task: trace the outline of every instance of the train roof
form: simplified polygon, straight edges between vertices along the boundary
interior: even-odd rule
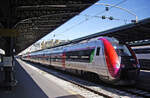
[[[42,52],[53,48],[56,49],[56,50],[60,48],[63,48],[63,46],[66,46],[67,45],[67,46],[70,46],[71,45],[71,46],[77,43],[81,44],[81,43],[91,42],[91,41],[94,41],[100,39],[100,38],[105,38],[111,41],[111,42],[112,40],[115,41],[115,44],[117,42],[118,43],[118,40],[115,38],[114,37],[100,36],[99,37],[91,38],[91,39],[82,39],[82,38],[80,38],[81,40],[79,40],[79,38],[78,39],[75,39],[65,43],[62,43],[62,44],[56,45],[57,46],[50,47],[45,49],[41,49],[41,50],[34,51],[30,53],[35,53],[35,52]],[[61,46],[62,46],[62,47]],[[58,47],[58,48],[57,48]]]

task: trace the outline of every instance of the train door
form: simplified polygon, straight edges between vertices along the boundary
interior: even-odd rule
[[[104,76],[108,76],[108,72],[107,69],[108,71],[107,66],[105,63],[104,49],[103,46],[97,46],[96,48],[95,57],[94,55],[95,59],[94,57],[95,62],[95,66],[96,65],[98,70],[97,71],[100,75]]]
[[[64,69],[65,67],[66,56],[65,52],[63,52],[62,57],[62,65]]]

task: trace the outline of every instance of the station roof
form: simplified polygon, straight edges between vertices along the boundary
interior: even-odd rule
[[[109,30],[108,31],[104,33],[104,35],[111,36],[112,36],[118,39],[122,42],[124,42],[132,46],[133,45],[136,43],[143,42],[141,41],[145,42],[143,41],[148,40],[150,39],[150,32],[149,34],[150,28],[150,18],[148,18],[143,20],[142,20],[137,23],[130,24],[119,27]],[[139,45],[143,45],[141,44],[143,43],[139,44]]]
[[[117,38],[120,42],[129,44],[131,46],[150,44],[150,18],[148,18],[143,20],[142,20],[137,23],[133,23],[126,25],[125,25],[111,29],[104,31],[100,32],[87,36],[77,39],[71,41],[70,43],[74,43],[87,39],[96,38],[94,37],[104,36],[113,37]]]
[[[6,0],[1,2],[0,3],[0,41],[3,43],[0,43],[0,48],[1,48],[5,47],[7,42],[6,38],[9,37],[11,37],[15,38],[15,45],[16,53],[18,53],[22,51],[38,40],[54,30],[61,25],[73,17],[79,14],[79,13],[87,8],[99,0]]]

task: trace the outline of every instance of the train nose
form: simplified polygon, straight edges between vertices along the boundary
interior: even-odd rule
[[[131,65],[130,64],[130,68],[128,64],[128,66],[126,65],[125,67],[121,67],[121,76],[123,80],[134,80],[139,76],[140,70],[140,69]],[[127,67],[126,68],[126,66],[127,66]]]
[[[121,69],[121,78],[124,80],[133,80],[137,79],[137,78],[139,75],[140,70],[138,69]]]
[[[122,57],[121,60],[121,68],[132,69],[139,69],[140,67],[141,66],[137,63],[136,59],[135,59],[131,56],[125,56],[127,57]]]
[[[110,42],[108,40],[104,39],[101,38],[102,42],[103,40],[104,46],[104,51],[106,63],[107,67],[109,72],[112,77],[119,77],[120,63],[119,58],[114,48]]]

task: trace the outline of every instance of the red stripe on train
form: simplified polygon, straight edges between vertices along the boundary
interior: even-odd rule
[[[105,58],[109,72],[110,73],[112,77],[118,77],[119,76],[119,72],[120,66],[119,58],[114,48],[110,42],[105,38],[101,38],[98,40],[102,40],[103,44],[104,44],[104,48]]]

